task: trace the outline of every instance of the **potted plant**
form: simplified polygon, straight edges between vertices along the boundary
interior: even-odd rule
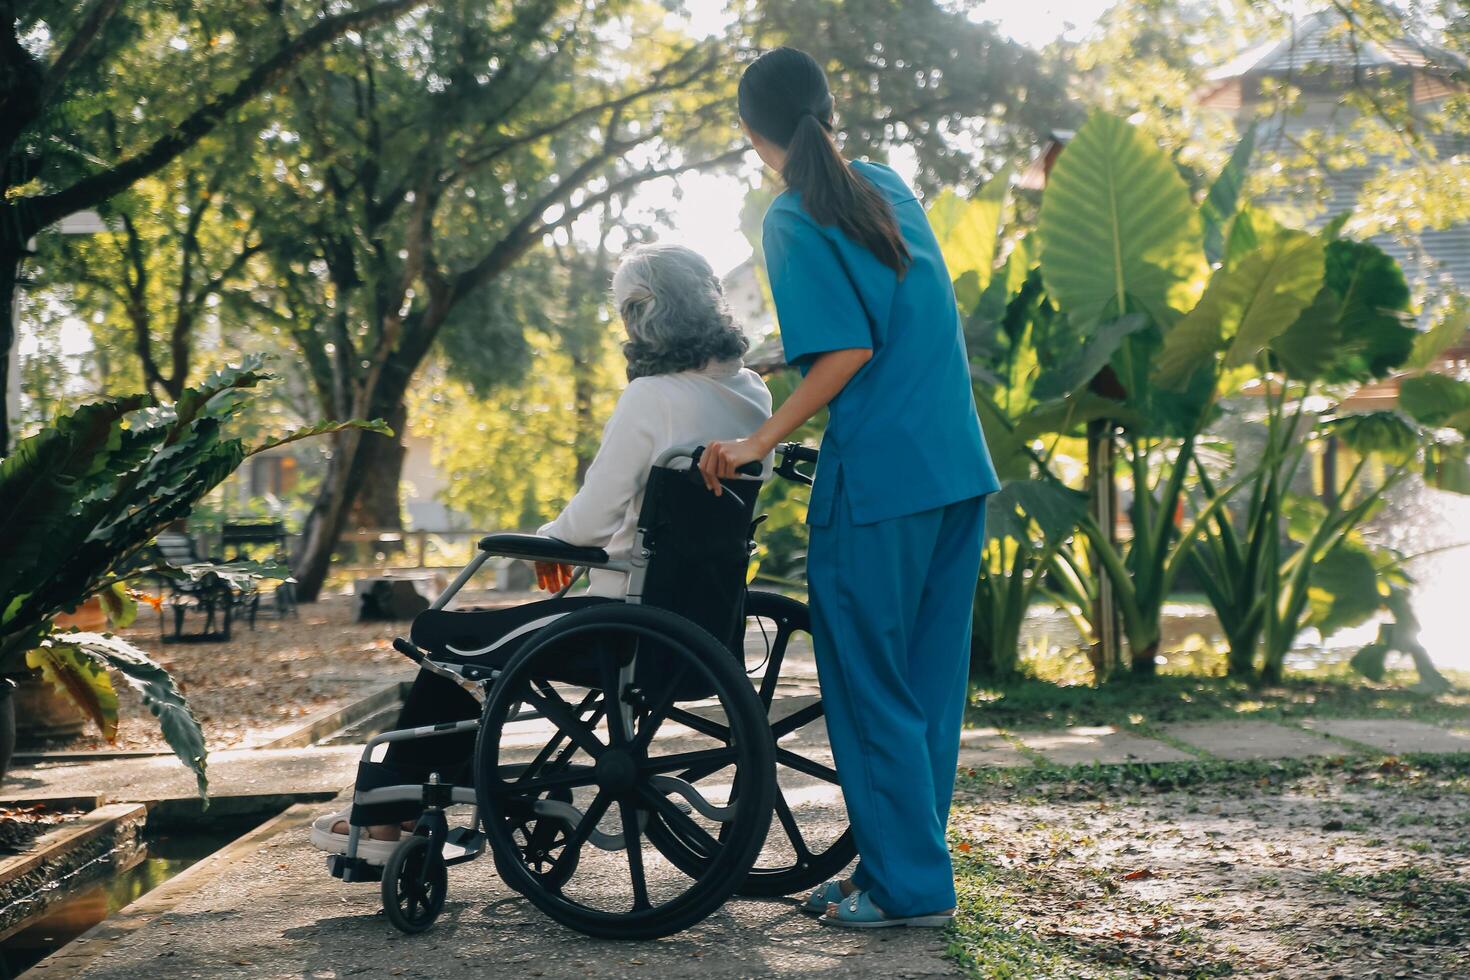
[[[113,625],[126,625],[137,612],[127,581],[149,572],[194,573],[198,570],[160,569],[146,558],[146,548],[161,529],[188,514],[193,505],[253,454],[307,437],[350,427],[387,431],[380,421],[331,422],[301,429],[253,448],[225,434],[226,425],[245,405],[253,388],[270,378],[258,356],[217,373],[170,404],[140,394],[86,404],[19,444],[0,463],[0,527],[4,527],[4,562],[0,562],[0,674],[8,678],[36,671],[71,700],[110,741],[115,737],[118,706],[110,675],[117,673],[140,692],[173,752],[197,774],[201,795],[207,790],[204,737],[199,725],[172,677],[135,645],[99,629],[60,628],[56,620],[95,598]],[[0,694],[0,762],[7,765],[14,742],[14,708],[7,683]]]

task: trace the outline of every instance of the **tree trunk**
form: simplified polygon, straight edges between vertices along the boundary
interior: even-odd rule
[[[342,532],[358,514],[358,501],[370,492],[374,508],[372,517],[392,520],[372,526],[403,527],[398,491],[404,454],[402,440],[407,418],[405,399],[408,385],[427,352],[427,342],[410,349],[401,349],[386,363],[368,403],[367,419],[382,418],[395,430],[393,438],[352,430],[335,435],[328,470],[304,528],[300,545],[291,563],[299,601],[314,602],[318,598]]]
[[[404,526],[401,499],[402,472],[406,454],[404,435],[407,419],[406,407],[401,403],[381,412],[381,416],[394,431],[395,435],[391,437],[370,433],[363,434],[359,449],[361,477],[348,524],[357,528],[401,530]]]
[[[361,433],[350,430],[333,435],[332,455],[316,500],[307,518],[299,546],[291,561],[293,576],[296,580],[296,594],[299,601],[314,602],[318,598],[352,503],[357,482],[355,478]]]

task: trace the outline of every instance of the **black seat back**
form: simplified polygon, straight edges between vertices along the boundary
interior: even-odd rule
[[[744,606],[756,499],[762,483],[757,480],[725,480],[726,492],[718,497],[707,489],[696,472],[655,466],[650,472],[639,520],[645,544],[652,553],[645,579],[642,602],[675,612],[703,627],[738,657],[743,656]]]

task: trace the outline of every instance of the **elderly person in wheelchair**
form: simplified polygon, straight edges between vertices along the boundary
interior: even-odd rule
[[[713,495],[694,470],[702,444],[751,432],[770,415],[771,398],[761,379],[740,362],[748,344],[726,309],[718,279],[699,255],[678,246],[643,246],[627,255],[614,277],[613,295],[627,330],[628,385],[618,402],[582,487],[560,515],[534,535],[496,534],[481,540],[480,553],[395,647],[421,666],[394,730],[374,737],[363,755],[351,810],[319,817],[310,835],[343,881],[381,881],[388,919],[406,933],[426,930],[444,907],[447,866],[474,859],[488,847],[505,882],[563,924],[598,937],[647,938],[670,934],[701,920],[735,892],[785,895],[833,872],[852,858],[850,834],[825,847],[809,848],[779,793],[777,762],[835,786],[835,771],[775,745],[821,717],[820,701],[773,723],[767,715],[790,632],[808,629],[804,606],[782,596],[746,593],[747,563],[753,547],[755,497],[771,463],[752,464]],[[504,610],[448,610],[446,605],[492,554],[532,560],[551,599]],[[764,676],[757,691],[742,667],[747,615],[763,616]],[[756,867],[775,809],[793,845],[772,867]],[[608,854],[621,855],[622,894],[608,894],[608,873],[592,866]],[[794,465],[816,455],[800,446],[784,446],[781,473],[808,483]],[[476,807],[470,826],[450,829],[444,811],[459,803]],[[645,870],[644,841],[655,849],[648,862],[679,869],[676,883]],[[567,594],[582,567],[591,571],[585,594]]]

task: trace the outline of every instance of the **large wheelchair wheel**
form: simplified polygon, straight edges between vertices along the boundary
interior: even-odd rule
[[[731,652],[695,624],[668,611],[637,605],[605,604],[570,613],[546,628],[504,668],[487,701],[476,748],[477,796],[486,835],[506,883],[559,923],[598,938],[650,939],[674,934],[702,920],[736,892],[758,855],[772,818],[774,751],[761,703]],[[645,848],[646,828],[656,820],[702,848],[708,859],[686,872],[663,858],[656,846]],[[720,722],[705,732],[672,722],[688,699],[696,699]],[[696,789],[676,776],[694,767],[725,775]],[[525,847],[527,811],[561,831],[538,831],[536,847]],[[513,720],[530,709],[541,721]]]
[[[751,591],[746,600],[745,656],[754,676],[776,750],[777,782],[774,804],[780,833],[773,827],[754,866],[738,889],[740,894],[755,897],[773,897],[806,891],[838,874],[856,857],[856,849],[826,738],[822,701],[816,686],[814,663],[798,653],[800,646],[810,651],[810,613],[805,604],[780,594]],[[710,858],[702,840],[680,833],[677,825],[661,822],[650,825],[648,832],[671,862],[692,875]],[[714,723],[696,708],[676,709],[672,717],[680,724],[710,728]],[[678,774],[695,786],[715,775],[705,763]]]

